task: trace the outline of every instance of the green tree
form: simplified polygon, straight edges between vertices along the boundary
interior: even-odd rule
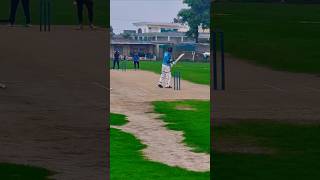
[[[187,32],[187,36],[195,38],[195,39],[198,44],[199,33],[198,28],[201,27],[204,29],[208,29],[210,26],[210,4],[211,0],[184,0],[183,2],[188,5],[189,8],[180,10],[178,17],[181,18],[182,22],[187,24],[189,27],[189,31]]]
[[[114,35],[113,28],[114,27],[110,26],[110,34],[113,35]]]
[[[122,33],[122,37],[126,39],[131,39],[131,34],[129,33]]]

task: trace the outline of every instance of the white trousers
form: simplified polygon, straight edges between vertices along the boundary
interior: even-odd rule
[[[160,84],[165,86],[166,87],[172,86],[171,85],[171,67],[167,65],[162,65],[162,69],[160,78],[159,83]]]

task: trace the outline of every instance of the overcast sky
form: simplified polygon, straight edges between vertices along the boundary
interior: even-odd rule
[[[154,22],[172,22],[174,17],[176,17],[181,8],[188,8],[184,3],[183,5],[183,0],[111,0],[111,14],[110,23],[113,28],[115,33],[119,33],[126,29],[134,29],[132,23],[141,21]]]

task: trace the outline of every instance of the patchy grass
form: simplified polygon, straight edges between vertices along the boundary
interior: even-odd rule
[[[154,102],[155,112],[162,114],[161,118],[167,123],[166,127],[170,129],[184,132],[185,141],[184,142],[188,145],[194,148],[195,151],[199,152],[203,152],[210,153],[210,101],[199,101],[189,100],[187,101],[165,102]],[[183,106],[191,108],[193,110],[183,110],[178,107]]]
[[[124,125],[128,122],[125,115],[120,114],[110,113],[111,125],[119,126]]]
[[[148,160],[143,157],[141,150],[145,148],[145,145],[141,144],[133,135],[111,128],[110,137],[110,163],[111,167],[110,171],[111,179],[114,180],[130,179],[133,180],[148,180],[152,179],[163,180],[209,180],[210,172],[202,173],[188,171],[180,168],[170,167],[166,165]],[[111,114],[111,119],[111,125],[116,125],[112,123],[118,124],[125,121],[125,116],[121,116],[113,114]],[[112,120],[113,119],[119,119],[117,121]]]

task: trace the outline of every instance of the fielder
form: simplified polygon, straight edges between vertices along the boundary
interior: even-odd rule
[[[114,53],[113,68],[114,69],[115,69],[116,64],[119,70],[120,53],[117,49]]]
[[[160,79],[158,85],[158,87],[163,88],[163,84],[165,87],[166,88],[172,88],[171,85],[171,63],[173,62],[172,57],[172,49],[170,46],[164,54],[163,60],[162,63],[162,69]]]

